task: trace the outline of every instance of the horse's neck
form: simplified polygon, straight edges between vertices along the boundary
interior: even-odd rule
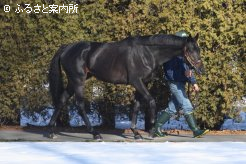
[[[173,49],[167,48],[169,49],[160,49],[156,54],[156,61],[157,65],[161,65],[166,62],[167,62],[173,58],[174,57],[181,55],[183,55],[183,48]]]
[[[156,66],[159,65],[161,65],[166,62],[170,60],[174,57],[179,55],[183,55],[183,48],[186,41],[186,38],[182,38],[174,36],[166,35],[155,35],[151,40],[151,37],[147,37],[147,39],[141,41],[144,42],[141,44],[148,46],[149,49],[152,54],[154,54],[154,58],[156,59]]]

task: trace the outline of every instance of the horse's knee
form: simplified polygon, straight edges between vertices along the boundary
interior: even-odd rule
[[[140,107],[140,102],[136,100],[134,103],[136,107]]]
[[[140,102],[139,101],[135,101],[134,104],[134,111],[139,111],[140,109]]]
[[[155,109],[156,107],[156,103],[154,99],[151,99],[149,102],[150,107],[151,109]]]

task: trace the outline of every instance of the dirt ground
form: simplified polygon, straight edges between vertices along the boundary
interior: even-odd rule
[[[47,127],[30,127],[12,126],[0,126],[0,131],[3,130],[12,130],[27,131],[25,130],[32,131],[46,131],[47,129]],[[214,131],[212,130],[207,133],[210,135],[246,135],[246,131],[244,130],[226,130]],[[129,129],[111,129],[107,128],[95,127],[96,130],[100,132],[112,133],[123,133],[128,134],[133,132]],[[60,127],[56,128],[57,131],[72,132],[82,132],[87,133],[87,131],[85,127]],[[188,130],[167,130],[166,132],[169,134],[179,135],[184,134],[191,134],[192,132]],[[148,133],[142,130],[140,130],[138,131],[142,134],[146,134]]]

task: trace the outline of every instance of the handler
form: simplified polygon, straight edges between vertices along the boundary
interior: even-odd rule
[[[195,118],[193,114],[193,107],[190,100],[188,98],[185,89],[185,85],[188,81],[191,85],[192,83],[193,91],[198,92],[199,88],[196,82],[196,80],[191,69],[189,67],[185,62],[185,59],[181,56],[179,56],[174,58],[168,62],[164,63],[163,67],[164,69],[164,75],[169,87],[171,93],[171,97],[169,101],[168,106],[165,110],[166,111],[162,111],[161,115],[158,117],[154,127],[154,137],[162,137],[166,136],[166,133],[161,132],[161,129],[162,125],[166,123],[171,117],[172,116],[176,114],[177,110],[177,109],[181,108],[183,110],[185,118],[190,128],[193,132],[194,139],[195,138],[197,138],[207,133],[210,130],[200,130],[197,125]],[[177,36],[183,37],[187,37],[189,35],[184,31],[180,31],[175,34]]]

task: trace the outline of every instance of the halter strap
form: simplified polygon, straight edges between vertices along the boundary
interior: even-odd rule
[[[185,58],[189,63],[192,67],[196,68],[196,65],[200,63],[201,61],[200,60],[196,62],[193,60],[192,59],[190,56],[190,54],[187,50],[186,45],[184,48],[184,54]]]

